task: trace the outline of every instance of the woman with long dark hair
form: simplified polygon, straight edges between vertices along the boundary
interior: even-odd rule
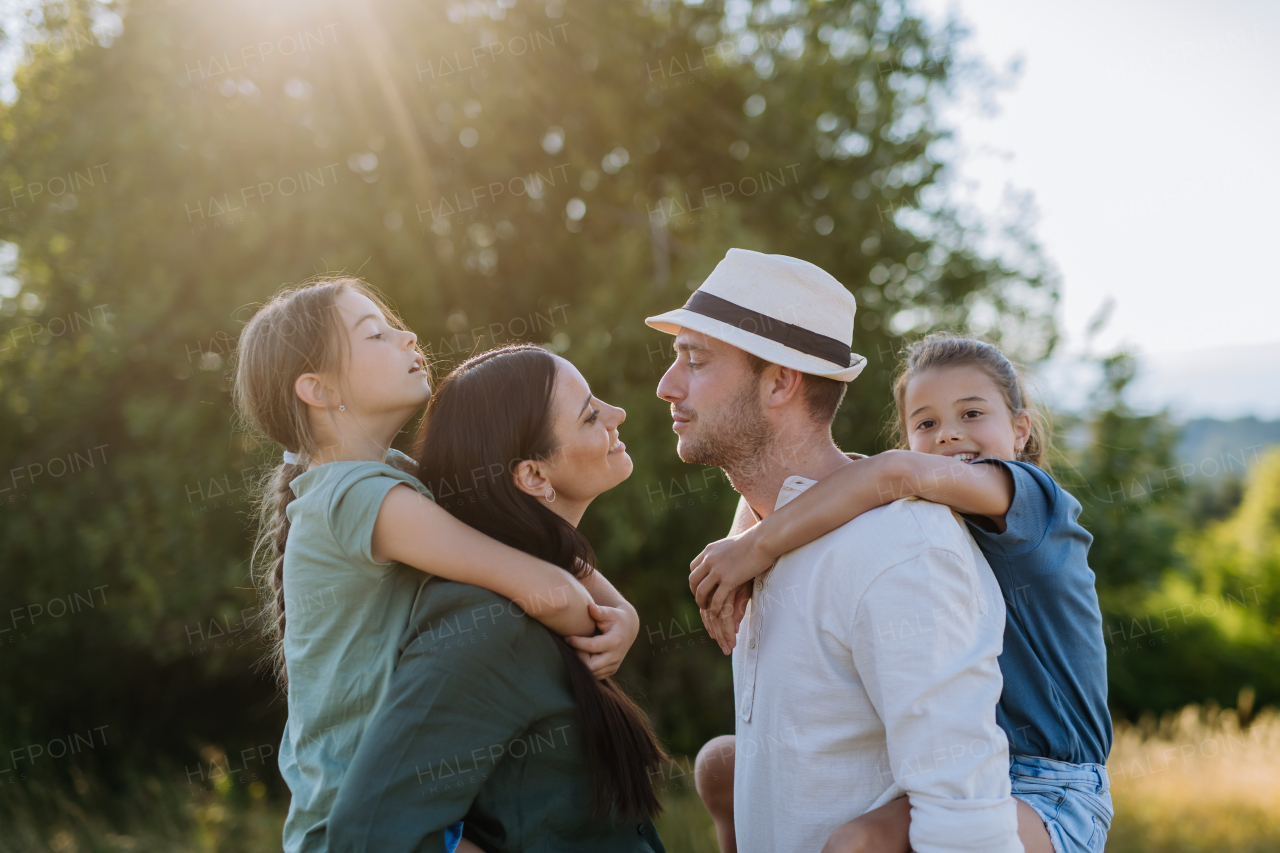
[[[643,713],[610,678],[596,679],[586,663],[591,641],[574,639],[578,650],[525,616],[509,601],[478,587],[432,579],[420,594],[383,707],[370,725],[340,791],[328,831],[331,851],[444,850],[443,829],[462,818],[468,840],[492,851],[663,851],[650,819],[660,810],[651,780],[665,757]],[[626,413],[597,399],[573,364],[536,346],[511,346],[478,355],[455,369],[436,389],[417,441],[418,475],[444,509],[477,530],[562,568],[586,584],[595,572],[593,547],[576,527],[591,500],[629,477],[633,466],[616,431]]]

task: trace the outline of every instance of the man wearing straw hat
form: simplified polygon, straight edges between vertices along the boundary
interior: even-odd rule
[[[733,756],[732,827],[717,827],[722,842],[746,853],[818,853],[837,827],[904,794],[910,796],[913,848],[919,853],[963,850],[1020,853],[1006,739],[994,715],[1003,684],[998,664],[1006,612],[995,578],[972,538],[946,507],[922,501],[899,501],[871,511],[784,557],[757,579],[733,651],[736,738],[712,741],[698,758]],[[683,307],[646,320],[648,325],[675,336],[676,358],[656,390],[670,405],[679,456],[684,462],[721,467],[740,496],[739,522],[749,526],[849,461],[831,439],[830,425],[848,384],[861,372],[867,360],[850,352],[856,304],[853,295],[821,268],[794,258],[732,248]]]

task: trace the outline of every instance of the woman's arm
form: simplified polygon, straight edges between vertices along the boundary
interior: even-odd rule
[[[531,616],[560,635],[593,634],[596,624],[587,609],[592,600],[585,587],[565,570],[492,539],[453,517],[432,501],[406,485],[391,488],[382,503],[372,534],[372,555],[377,562],[397,561],[439,577],[488,589],[514,601]]]
[[[893,449],[869,458],[850,461],[741,534],[708,545],[691,566],[690,585],[701,607],[722,621],[732,591],[769,568],[781,555],[817,539],[867,511],[902,498],[913,496],[952,507],[962,513],[988,517],[1001,530],[1014,493],[1012,478],[1003,466],[965,463],[948,457]],[[717,626],[717,634],[723,635],[732,625]]]

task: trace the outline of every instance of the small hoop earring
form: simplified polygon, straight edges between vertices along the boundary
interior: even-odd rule
[[[339,409],[341,411],[345,411],[345,405],[340,404]]]
[[[556,495],[555,491],[553,487],[548,486],[544,494],[544,498],[549,502],[554,502]]]

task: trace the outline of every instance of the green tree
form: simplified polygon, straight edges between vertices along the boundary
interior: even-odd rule
[[[101,587],[106,600],[71,617],[38,622],[0,663],[0,732],[11,740],[109,723],[122,742],[182,755],[201,742],[255,743],[278,736],[283,710],[251,639],[245,478],[280,449],[249,447],[235,428],[226,373],[245,316],[281,284],[328,270],[357,271],[389,294],[444,367],[475,349],[513,338],[545,342],[580,366],[598,394],[629,411],[622,430],[637,467],[632,479],[602,498],[585,523],[606,571],[638,606],[644,626],[626,671],[675,749],[688,750],[730,725],[729,668],[702,633],[684,582],[688,561],[729,523],[733,500],[723,477],[679,463],[655,386],[669,359],[669,338],[643,326],[643,317],[679,305],[731,245],[796,255],[824,266],[860,298],[855,348],[871,360],[836,421],[836,438],[850,448],[875,449],[897,350],[904,338],[938,327],[987,330],[1035,359],[1052,348],[1054,287],[1025,234],[998,255],[978,250],[983,236],[946,204],[939,104],[967,80],[951,29],[934,33],[897,3],[469,3],[318,2],[306,4],[129,2],[115,40],[89,35],[98,6],[80,0],[43,7],[40,36],[75,48],[38,51],[17,73],[18,100],[0,111],[0,177],[26,189],[0,218],[0,239],[17,248],[2,312],[11,343],[0,366],[0,445],[13,488],[0,518],[1,596],[15,608]],[[104,460],[51,477],[51,460],[98,447]],[[95,310],[102,322],[64,324]]]

